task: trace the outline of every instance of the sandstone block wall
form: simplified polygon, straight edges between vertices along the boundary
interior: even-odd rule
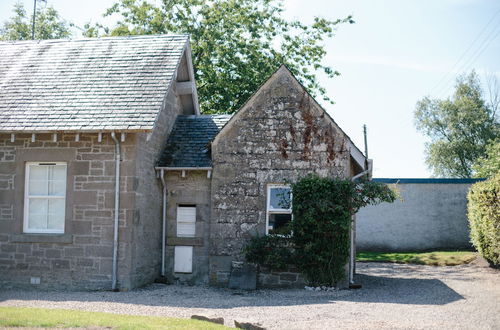
[[[166,273],[168,278],[173,282],[178,282],[192,284],[208,284],[208,258],[209,236],[210,212],[210,180],[207,176],[207,171],[188,171],[183,179],[180,172],[172,172],[168,171],[166,175],[166,180],[168,192],[167,225],[167,254]],[[177,237],[177,229],[176,222],[178,205],[196,205],[196,226],[194,238],[184,237]],[[174,249],[176,245],[185,246],[193,246],[193,272],[189,274],[174,273]]]
[[[137,139],[137,151],[135,167],[136,187],[135,185],[136,202],[135,211],[131,234],[133,238],[132,261],[132,286],[136,287],[150,283],[160,276],[161,261],[162,227],[162,189],[161,182],[157,176],[155,170],[159,157],[163,151],[168,137],[173,127],[177,115],[183,113],[183,106],[180,98],[172,88],[165,98],[162,110],[159,114],[149,141],[146,140],[146,134],[139,135]]]
[[[103,135],[102,143],[97,141],[97,134],[80,134],[80,141],[76,143],[74,134],[59,134],[57,142],[53,142],[51,134],[37,134],[35,142],[31,142],[31,134],[17,134],[14,143],[10,139],[10,135],[0,134],[0,286],[30,286],[31,277],[40,278],[40,287],[50,287],[80,289],[109,289],[111,285],[111,272],[113,232],[115,163],[114,158],[114,144],[108,134]],[[40,234],[23,234],[23,218],[25,167],[26,161],[65,161],[68,165],[65,230],[64,235]],[[130,287],[130,261],[131,239],[129,228],[134,218],[135,192],[135,135],[129,134],[123,145],[123,156],[121,178],[121,201],[120,216],[119,283],[122,287]]]

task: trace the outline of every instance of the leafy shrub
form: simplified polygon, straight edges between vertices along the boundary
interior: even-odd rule
[[[273,270],[285,270],[289,264],[293,264],[293,252],[292,243],[289,236],[284,236],[273,234],[262,236],[263,237],[253,237],[244,249],[245,258],[249,262],[257,264]]]
[[[487,260],[494,265],[500,265],[500,172],[487,181],[479,182],[472,186],[468,194],[468,216],[470,229],[471,241],[480,254]]]
[[[298,267],[312,285],[319,285],[334,286],[345,277],[345,266],[348,261],[350,249],[350,232],[352,217],[361,207],[371,204],[377,204],[384,201],[393,202],[397,196],[393,191],[383,184],[371,181],[364,181],[356,183],[348,179],[341,179],[321,178],[316,175],[309,175],[292,185],[293,200],[292,209],[294,219],[292,223],[293,237],[292,237],[295,247],[295,262]]]
[[[291,224],[293,235],[285,237],[274,235],[265,236],[252,239],[244,251],[247,261],[256,263],[276,270],[283,269],[292,264],[298,267],[312,285],[321,286],[334,286],[345,277],[345,266],[348,261],[350,245],[350,230],[352,217],[361,207],[371,204],[377,204],[384,201],[393,202],[397,197],[396,193],[383,184],[370,181],[355,183],[347,179],[320,178],[319,176],[311,174],[292,184],[292,193],[293,197],[292,206],[293,220]]]

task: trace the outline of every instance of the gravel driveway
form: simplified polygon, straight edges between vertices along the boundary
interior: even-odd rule
[[[0,292],[0,306],[17,306],[74,309],[115,313],[180,317],[189,317],[194,314],[216,317],[224,317],[226,325],[234,326],[233,320],[259,323],[269,329],[427,329],[500,329],[500,272],[476,265],[467,265],[452,267],[439,267],[374,263],[358,263],[357,281],[363,285],[363,289],[328,292],[314,292],[302,290],[260,290],[253,292],[240,292],[204,287],[154,284],[147,287],[129,292],[44,292],[9,290]]]

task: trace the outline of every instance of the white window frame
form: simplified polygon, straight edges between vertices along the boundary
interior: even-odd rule
[[[273,229],[269,224],[269,219],[271,214],[292,214],[292,203],[293,201],[292,194],[290,191],[290,208],[288,209],[278,209],[272,208],[270,203],[271,201],[271,189],[280,188],[284,188],[291,189],[291,185],[281,184],[268,184],[267,187],[266,210],[266,235],[270,233],[268,232]],[[293,214],[292,216],[292,221],[293,219]]]
[[[196,223],[197,209],[196,205],[179,204],[178,206],[177,204],[176,224],[176,236],[179,237],[196,237]],[[194,221],[179,221],[179,209],[182,208],[194,208],[195,212],[195,216]],[[179,223],[190,224],[192,224],[193,228],[193,234],[191,235],[185,235],[179,234]]]
[[[25,167],[24,205],[23,226],[23,233],[42,233],[63,234],[65,230],[66,211],[67,183],[67,162],[26,162]],[[66,188],[64,191],[64,196],[52,196],[48,195],[42,196],[30,196],[29,193],[30,165],[65,165]],[[63,225],[62,229],[29,229],[29,200],[37,198],[44,199],[64,199],[64,218]]]

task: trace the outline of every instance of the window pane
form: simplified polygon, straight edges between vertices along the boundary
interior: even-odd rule
[[[47,209],[48,203],[47,199],[41,199],[38,198],[29,200],[28,221],[28,229],[47,229]]]
[[[49,186],[48,195],[53,196],[65,196],[66,186],[66,181],[64,180],[50,180],[48,186]]]
[[[52,196],[65,196],[66,186],[66,165],[50,165],[48,173],[48,178],[49,180],[48,185],[49,189],[48,194]]]
[[[29,195],[34,196],[46,196],[48,192],[47,188],[48,188],[47,184],[48,176],[47,166],[31,165],[29,167]]]
[[[269,214],[269,226],[273,227],[269,231],[269,233],[274,234],[279,234],[286,235],[291,234],[291,232],[290,223],[292,219],[292,215],[290,214]]]
[[[286,188],[285,187],[281,188],[271,188],[270,191],[270,208],[273,209],[289,209],[291,208],[290,197],[290,188]]]
[[[55,229],[62,230],[64,229],[65,203],[64,199],[52,199],[48,200],[48,212],[47,229]]]

